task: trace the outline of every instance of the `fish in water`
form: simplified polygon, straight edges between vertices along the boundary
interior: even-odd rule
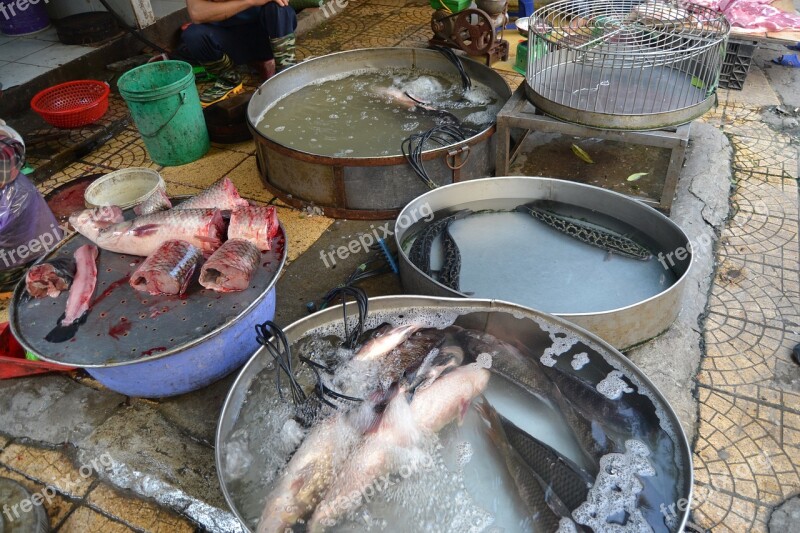
[[[261,254],[255,245],[249,241],[242,239],[230,239],[217,249],[205,263],[201,270],[199,281],[203,287],[220,292],[226,292],[241,291],[247,288],[259,265]]]
[[[139,266],[131,276],[129,283],[136,290],[147,292],[152,295],[178,295],[184,293],[202,256],[201,251],[195,246],[185,241],[179,240],[167,240]]]
[[[204,191],[193,197],[186,200],[175,206],[175,209],[191,209],[216,208],[224,211],[233,210],[240,207],[249,207],[249,202],[241,197],[232,181],[227,177],[223,177],[217,181]]]
[[[566,216],[529,204],[518,206],[515,210],[519,212],[529,214],[538,220],[557,230],[585,243],[605,250],[611,253],[640,260],[648,260],[652,255],[649,250],[629,238],[593,224]]]
[[[438,281],[451,289],[455,291],[460,291],[460,281],[461,257],[459,249],[455,240],[450,233],[451,221],[445,227],[442,237],[442,247],[444,255],[444,261],[441,269],[438,275]]]
[[[570,518],[570,512],[547,485],[541,477],[524,459],[517,450],[509,442],[497,412],[484,400],[475,403],[475,407],[487,425],[486,433],[500,453],[508,471],[512,478],[522,500],[526,506],[534,531],[543,531],[552,532],[557,531],[561,518]]]
[[[279,225],[276,211],[274,206],[251,206],[247,207],[238,207],[232,211],[228,231],[228,239],[244,239],[250,241],[261,251],[267,251],[271,249],[271,241],[277,234],[279,230]]]
[[[452,222],[471,214],[471,210],[463,210],[447,216],[424,227],[418,232],[412,245],[408,253],[409,260],[429,277],[433,274],[430,265],[430,257],[432,246],[434,241],[447,227]]]
[[[68,326],[79,320],[88,312],[97,281],[97,269],[96,262],[98,254],[97,246],[87,244],[80,247],[73,253],[76,265],[76,274],[67,299],[65,314],[60,325]]]
[[[414,324],[396,327],[393,327],[389,324],[383,324],[369,335],[369,339],[356,350],[354,357],[355,360],[371,361],[379,359],[403,342],[413,333],[421,327]]]
[[[309,522],[308,531],[317,532],[337,523],[350,508],[338,504],[352,494],[359,493],[377,479],[393,471],[401,460],[412,460],[421,458],[426,452],[423,442],[452,421],[462,420],[473,399],[480,395],[488,384],[489,374],[487,370],[476,365],[465,365],[442,376],[427,387],[416,392],[409,405],[406,395],[402,390],[388,404],[378,427],[373,433],[369,434],[348,460],[318,506]]]
[[[460,124],[460,120],[449,111],[438,109],[427,103],[421,101],[410,94],[395,87],[378,87],[373,90],[373,93],[390,103],[395,103],[410,111],[431,116],[437,117],[448,123],[456,124]]]
[[[547,487],[551,489],[568,510],[572,511],[586,501],[589,490],[595,480],[584,470],[549,446],[530,435],[518,427],[498,413],[496,413],[509,443],[519,454],[523,459],[539,476]]]
[[[141,203],[134,207],[134,213],[138,216],[145,215],[161,211],[167,210],[172,208],[172,203],[167,195],[163,186],[159,186],[156,190]]]
[[[564,396],[535,358],[487,333],[473,330],[463,330],[460,335],[465,347],[466,360],[478,360],[481,355],[486,354],[490,357],[490,370],[532,394],[546,401],[553,401],[575,436],[592,474],[597,472],[600,457],[616,450],[616,444],[604,429],[602,415],[591,410],[585,411],[576,409]]]
[[[283,533],[311,514],[334,479],[338,469],[366,431],[370,431],[379,423],[381,414],[377,407],[388,401],[385,396],[376,393],[370,401],[364,402],[347,412],[338,411],[319,422],[314,426],[293,455],[267,497],[257,528],[257,533]]]
[[[102,249],[118,253],[142,256],[148,256],[154,253],[164,241],[176,239],[183,240],[199,248],[205,255],[209,255],[221,245],[225,234],[225,227],[221,212],[217,209],[192,209],[180,210],[172,209],[138,217],[132,220],[115,223],[98,229],[96,222],[83,211],[74,214],[69,218],[76,230],[91,240]]]
[[[74,258],[61,257],[52,260],[39,263],[31,267],[26,274],[25,282],[27,291],[30,296],[34,298],[41,298],[48,296],[55,298],[63,291],[69,289],[75,276],[76,270],[76,264]]]

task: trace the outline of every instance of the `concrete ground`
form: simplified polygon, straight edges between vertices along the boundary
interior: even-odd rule
[[[719,531],[791,531],[800,489],[800,368],[790,360],[790,351],[800,340],[800,282],[798,271],[798,118],[793,108],[800,106],[800,70],[772,65],[769,60],[785,52],[779,45],[767,45],[758,51],[743,91],[720,90],[719,105],[694,123],[688,152],[671,217],[686,230],[695,244],[696,266],[678,319],[668,333],[627,353],[656,384],[673,405],[694,448],[695,495],[691,520],[698,528]],[[53,486],[54,497],[45,504],[53,527],[62,532],[238,530],[238,524],[225,505],[216,477],[213,449],[216,420],[234,375],[187,396],[156,400],[130,399],[109,391],[80,372],[0,381],[0,476],[15,478],[35,492]],[[162,172],[170,194],[193,194],[222,176],[230,176],[245,198],[276,205],[288,235],[289,262],[278,284],[277,322],[283,326],[307,314],[306,303],[318,299],[357,266],[354,258],[327,269],[319,253],[340,245],[375,223],[336,221],[290,209],[264,191],[257,172],[252,142],[215,147],[200,161],[180,167],[161,168],[149,160],[137,130],[130,128],[39,186],[43,193],[80,176],[134,166],[151,166]],[[367,46],[424,46],[429,36],[430,6],[401,0],[361,0],[348,3],[340,14],[305,34],[298,44],[302,57]],[[401,292],[398,280],[388,275],[364,285],[371,296]],[[511,173],[537,173],[536,155],[532,151],[515,160]],[[6,320],[9,295],[0,296],[0,321]],[[523,78],[504,69],[503,75],[514,88]],[[587,167],[586,172],[602,172],[603,168]]]

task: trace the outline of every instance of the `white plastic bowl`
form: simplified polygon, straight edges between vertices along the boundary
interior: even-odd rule
[[[129,208],[141,203],[160,187],[165,187],[164,180],[158,172],[147,168],[130,168],[112,172],[92,182],[86,190],[84,197],[87,208],[115,205],[123,209]]]

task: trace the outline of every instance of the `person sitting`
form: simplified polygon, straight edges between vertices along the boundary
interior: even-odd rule
[[[216,83],[202,92],[200,98],[203,105],[208,105],[242,91],[242,78],[235,68],[238,64],[257,63],[263,78],[295,64],[295,31],[297,24],[296,12],[288,4],[288,0],[186,0],[189,15],[192,22],[183,32],[181,52],[201,65],[218,79]]]

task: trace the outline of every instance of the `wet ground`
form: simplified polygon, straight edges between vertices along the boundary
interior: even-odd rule
[[[798,271],[798,125],[774,106],[800,106],[800,76],[791,69],[771,65],[768,60],[786,51],[772,44],[758,52],[743,91],[720,91],[719,105],[696,122],[672,217],[692,235],[712,235],[719,239],[704,251],[706,272],[688,293],[680,319],[666,335],[629,354],[673,403],[694,448],[695,496],[691,521],[701,529],[717,531],[790,531],[793,496],[800,492],[800,367],[791,362],[790,351],[800,340],[800,281]],[[236,530],[237,526],[222,497],[214,469],[213,444],[216,419],[233,376],[192,394],[156,401],[126,398],[105,389],[82,372],[0,381],[0,475],[17,479],[35,492],[52,485],[56,494],[46,505],[52,526],[61,532]],[[129,126],[40,185],[43,194],[83,176],[139,165],[159,169],[172,195],[195,193],[227,174],[247,199],[276,205],[288,235],[289,263],[278,285],[278,323],[285,325],[307,314],[306,305],[343,280],[364,257],[356,256],[325,266],[319,254],[345,244],[377,222],[336,221],[290,209],[264,190],[256,168],[253,142],[215,146],[202,160],[180,167],[162,168],[149,160],[138,132]],[[584,180],[625,192],[654,193],[665,156],[657,150],[580,140],[578,144],[593,156],[594,166],[578,160],[569,147],[573,140],[544,139],[542,145],[514,161],[513,174],[550,175]],[[430,6],[398,0],[351,1],[338,16],[326,21],[297,41],[302,57],[368,46],[424,46],[429,36]],[[389,275],[364,284],[370,295],[400,293],[397,279]],[[622,167],[649,173],[632,187]],[[501,72],[514,88],[522,79],[506,68]],[[5,320],[9,294],[0,295],[0,320]]]

